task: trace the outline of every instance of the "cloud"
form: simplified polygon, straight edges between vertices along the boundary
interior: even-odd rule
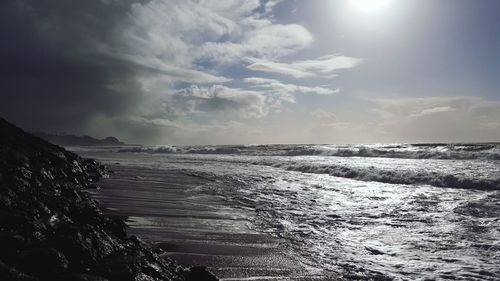
[[[256,18],[252,12],[261,5],[259,1],[144,1],[140,0],[108,1],[84,1],[70,4],[62,0],[20,0],[0,2],[0,29],[4,37],[0,49],[0,64],[1,82],[0,111],[2,115],[31,130],[77,131],[85,127],[98,115],[110,118],[140,113],[142,105],[149,104],[150,96],[157,96],[173,90],[174,83],[183,82],[196,84],[228,82],[232,79],[197,65],[197,60],[208,58],[204,50],[204,44],[224,42],[238,44],[249,50],[256,46],[244,42],[255,40],[255,36],[269,36],[269,43],[276,47],[281,47],[271,40],[274,35],[279,41],[302,28],[295,25],[282,25],[275,28],[269,20]],[[284,48],[304,45],[291,40],[284,43]],[[254,30],[264,30],[261,35]],[[265,43],[258,48],[268,48]]]
[[[296,24],[289,24],[285,25],[281,24],[274,24],[250,31],[246,35],[243,44],[249,48],[249,52],[252,53],[258,57],[270,57],[272,58],[284,56],[309,46],[313,41],[313,37],[308,30],[301,26]]]
[[[500,128],[500,121],[488,121],[484,122],[481,122],[480,125],[483,128],[490,130],[499,130]]]
[[[500,138],[500,132],[490,129],[500,121],[500,102],[487,100],[483,98],[471,96],[459,96],[457,97],[434,97],[412,98],[378,99],[370,100],[372,104],[371,112],[375,115],[370,119],[377,123],[372,126],[373,134],[390,139],[402,141],[424,142],[449,141],[489,141]]]
[[[167,105],[173,109],[179,116],[183,116],[197,114],[216,114],[220,117],[231,118],[235,116],[243,118],[259,118],[265,116],[267,113],[265,106],[265,98],[261,93],[254,91],[231,88],[220,85],[216,85],[206,88],[202,88],[195,86],[179,90],[169,97]]]
[[[265,13],[267,15],[271,14],[276,5],[277,5],[284,1],[282,0],[268,0],[265,4],[264,8],[265,8],[264,14]]]
[[[275,92],[285,94],[310,94],[327,95],[331,95],[339,93],[339,89],[330,89],[318,86],[312,87],[296,85],[294,84],[284,83],[274,79],[263,78],[257,77],[250,77],[242,80],[245,82],[251,84],[260,89],[263,89],[269,92]]]
[[[339,119],[335,113],[328,111],[320,109],[319,109],[310,113],[310,115],[313,119],[314,123],[321,124],[327,124],[338,123]]]
[[[482,107],[485,105],[485,101],[479,97],[465,96],[461,96],[457,97],[425,97],[403,98],[381,99],[368,99],[375,105],[374,109],[382,116],[386,118],[402,117],[407,118],[421,117],[431,115],[442,112],[456,113],[469,111],[477,107]]]
[[[456,110],[456,109],[449,106],[439,106],[441,107],[436,107],[425,109],[424,109],[421,111],[416,113],[412,113],[411,116],[414,117],[420,117],[433,114],[447,112],[451,112]]]
[[[247,25],[238,40],[218,42],[206,42],[194,51],[194,55],[197,60],[204,60],[219,64],[235,63],[251,59],[260,59],[266,61],[279,58],[290,54],[310,46],[313,41],[313,37],[304,27],[294,24],[283,25],[277,24],[272,24],[270,21],[252,18],[247,18],[242,21],[243,26]]]
[[[255,11],[262,4],[258,1],[238,1],[234,0],[216,1],[180,1],[154,0],[145,4],[133,4],[129,23],[124,32],[129,47],[134,55],[139,55],[138,60],[145,61],[155,61],[159,59],[187,67],[199,66],[199,62],[209,61],[216,64],[236,63],[246,57],[267,58],[278,58],[309,46],[314,39],[307,29],[297,24],[276,24]]]
[[[185,137],[203,137],[202,132],[213,130],[241,132],[275,113],[296,102],[295,96],[301,94],[332,95],[339,91],[321,86],[303,86],[282,81],[255,77],[242,80],[241,74],[227,69],[255,68],[267,68],[266,72],[290,74],[295,77],[331,77],[337,70],[353,67],[361,60],[342,56],[327,56],[314,60],[305,60],[285,63],[287,56],[313,46],[315,38],[303,25],[279,22],[273,15],[273,10],[282,1],[236,0],[111,0],[70,2],[63,0],[18,0],[14,1],[0,1],[0,30],[2,37],[0,48],[0,115],[29,130],[92,134],[98,137],[112,134],[131,142],[181,141]],[[257,134],[259,130],[255,127],[251,131]]]
[[[283,63],[273,62],[255,59],[248,59],[252,63],[247,66],[247,68],[255,71],[259,71],[271,73],[277,73],[291,76],[296,78],[300,78],[316,76],[327,77],[334,77],[337,70],[343,69],[347,69],[355,67],[362,63],[363,59],[337,55],[327,55],[314,60],[305,60],[288,63]]]
[[[385,143],[404,142],[408,143],[427,142],[488,142],[500,139],[500,102],[472,96],[459,96],[457,97],[417,97],[373,99],[363,99],[357,100],[347,109],[340,107],[327,107],[310,111],[309,116],[303,116],[294,122],[295,128],[301,128],[300,132],[292,133],[284,129],[281,135],[285,135],[289,139],[295,138],[296,142],[303,143]],[[422,115],[417,117],[413,115]]]
[[[252,59],[251,64],[247,66],[247,68],[256,71],[266,72],[271,73],[275,73],[287,75],[297,78],[301,78],[314,76],[314,74],[294,67],[289,64],[283,63],[279,63],[267,61]]]

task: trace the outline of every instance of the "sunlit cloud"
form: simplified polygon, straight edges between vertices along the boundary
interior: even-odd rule
[[[274,79],[263,78],[257,77],[250,77],[243,80],[245,82],[253,85],[252,87],[263,89],[271,91],[281,92],[289,94],[291,93],[302,94],[310,94],[327,95],[331,95],[339,93],[341,91],[338,89],[330,89],[318,86],[312,87],[296,85],[294,84],[284,83]]]
[[[422,111],[414,113],[411,114],[412,117],[420,117],[433,114],[447,112],[451,112],[456,110],[456,109],[449,106],[442,106],[440,107],[436,107],[425,109],[422,110]]]
[[[255,91],[231,88],[220,85],[216,85],[206,88],[202,88],[195,86],[178,90],[167,98],[166,105],[179,115],[207,114],[205,113],[216,114],[220,117],[231,118],[235,116],[243,118],[259,118],[265,116],[267,113],[265,102],[265,98],[262,93]]]
[[[337,55],[327,55],[314,60],[309,60],[295,61],[290,63],[265,61],[253,59],[248,59],[251,63],[247,66],[250,70],[287,75],[297,78],[301,78],[317,76],[324,77],[335,77],[337,70],[354,68],[362,63],[363,59]]]

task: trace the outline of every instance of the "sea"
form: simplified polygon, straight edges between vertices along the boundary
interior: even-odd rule
[[[195,190],[222,198],[227,205],[250,214],[245,225],[248,229],[286,241],[289,249],[314,276],[341,276],[345,279],[397,280],[500,280],[500,143],[475,143],[453,144],[436,144],[296,145],[222,145],[200,146],[135,146],[88,148],[71,148],[80,154],[97,158],[107,163],[118,163],[125,166],[150,168],[171,173],[176,171],[205,178],[217,183]]]

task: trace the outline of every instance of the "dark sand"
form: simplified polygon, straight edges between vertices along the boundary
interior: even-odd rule
[[[118,165],[113,165],[109,168],[114,171],[110,178],[100,181],[101,190],[91,192],[100,201],[102,206],[110,209],[111,214],[129,216],[129,234],[138,236],[148,241],[155,243],[167,251],[168,255],[185,264],[207,266],[209,270],[220,278],[226,280],[310,280],[315,278],[306,274],[303,265],[290,254],[285,240],[250,230],[247,226],[250,217],[256,215],[250,211],[229,207],[225,201],[208,191],[207,186],[215,184],[210,180],[190,175],[179,171],[159,170]]]

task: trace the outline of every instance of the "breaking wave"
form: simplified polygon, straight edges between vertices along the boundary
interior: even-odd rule
[[[174,146],[159,146],[149,147],[137,146],[134,146],[130,147],[124,147],[119,149],[118,152],[126,152],[145,153],[177,153],[178,149]]]
[[[445,187],[471,189],[494,190],[500,190],[500,178],[493,179],[489,178],[472,178],[465,176],[445,174],[434,171],[429,171],[421,170],[417,171],[409,170],[389,170],[379,169],[372,167],[368,168],[360,167],[351,167],[343,165],[325,165],[311,164],[296,162],[273,162],[260,161],[252,163],[258,165],[265,165],[284,169],[290,171],[296,171],[304,173],[327,174],[332,176],[353,179],[363,181],[370,181],[394,184],[415,185],[413,184],[424,185],[429,185],[439,187]]]
[[[370,145],[228,145],[206,146],[172,146],[134,147],[126,147],[119,149],[119,152],[164,153],[193,154],[213,154],[236,155],[261,156],[325,156],[348,157],[372,157],[389,158],[412,159],[446,159],[469,160],[475,159],[492,160],[500,160],[500,144],[496,143],[472,143],[470,144],[404,144],[382,145],[378,144]]]

